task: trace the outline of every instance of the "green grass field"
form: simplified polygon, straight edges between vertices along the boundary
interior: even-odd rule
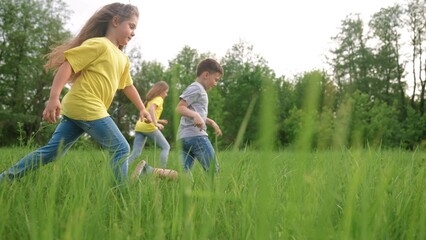
[[[426,239],[426,153],[419,151],[411,152],[400,150],[350,150],[315,152],[284,151],[280,152],[242,151],[218,152],[221,170],[215,177],[201,171],[200,164],[196,164],[192,176],[181,174],[178,182],[146,176],[137,182],[121,188],[114,187],[107,153],[100,151],[71,150],[61,159],[10,183],[4,182],[0,183],[0,239],[7,239]],[[9,167],[30,150],[22,148],[1,148],[0,171]],[[170,168],[179,170],[179,155],[172,151],[169,160]],[[153,165],[159,151],[147,150],[141,155]]]

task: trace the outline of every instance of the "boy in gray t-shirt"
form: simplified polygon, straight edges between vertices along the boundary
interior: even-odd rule
[[[181,116],[178,132],[178,138],[182,143],[183,157],[182,155],[184,171],[191,170],[196,158],[200,163],[206,172],[208,171],[211,164],[215,164],[215,171],[217,172],[219,168],[218,163],[215,157],[214,149],[208,137],[206,129],[206,125],[212,126],[215,130],[216,135],[221,136],[222,134],[221,130],[214,120],[208,118],[208,98],[207,91],[216,86],[218,82],[223,75],[223,69],[217,61],[208,58],[200,62],[197,67],[197,77],[194,83],[189,85],[180,96],[180,101],[175,109]],[[212,162],[213,159],[216,163]]]

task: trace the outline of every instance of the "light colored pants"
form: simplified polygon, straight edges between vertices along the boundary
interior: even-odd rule
[[[162,168],[166,168],[170,149],[170,145],[169,144],[160,130],[157,129],[153,132],[146,133],[144,132],[135,132],[135,137],[133,145],[132,153],[131,154],[127,160],[129,165],[138,157],[140,156],[148,138],[149,138],[154,141],[155,144],[161,148],[160,158],[161,166]]]
[[[90,121],[74,120],[65,116],[64,115],[60,123],[59,123],[48,144],[38,149],[19,160],[16,164],[7,170],[0,174],[0,181],[6,176],[10,179],[21,177],[30,170],[36,169],[40,166],[51,162],[64,155],[68,150],[78,139],[83,133],[87,133],[104,148],[109,150],[110,154],[112,155],[112,159],[110,163],[117,181],[121,183],[123,179],[127,177],[128,173],[128,166],[126,161],[123,161],[130,151],[130,146],[110,116],[98,120]]]

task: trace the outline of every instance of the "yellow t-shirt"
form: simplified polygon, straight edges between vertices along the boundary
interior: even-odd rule
[[[116,46],[108,39],[103,37],[88,39],[79,46],[68,50],[64,52],[65,58],[70,64],[74,72],[80,74],[73,84],[70,90],[64,97],[62,101],[62,114],[73,119],[90,121],[100,119],[110,115],[107,111],[111,104],[117,89],[122,89],[133,84],[130,74],[130,62],[128,57]]]
[[[160,96],[158,96],[149,101],[146,107],[147,110],[150,111],[149,110],[152,105],[153,104],[157,105],[155,112],[157,122],[159,120],[163,110],[163,105],[164,99]],[[154,124],[153,122],[149,123],[141,122],[139,119],[137,123],[136,122],[135,131],[138,132],[152,132],[156,130],[157,128]]]

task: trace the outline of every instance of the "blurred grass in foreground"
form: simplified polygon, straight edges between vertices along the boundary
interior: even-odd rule
[[[114,189],[107,154],[101,151],[72,150],[62,159],[9,184],[4,181],[0,186],[0,235],[2,239],[259,239],[266,229],[271,232],[264,238],[277,239],[426,239],[426,152],[411,152],[399,150],[350,150],[311,152],[307,151],[285,151],[265,153],[248,149],[244,151],[218,152],[221,170],[215,178],[211,178],[196,164],[192,177],[183,175],[176,182],[146,177],[126,188]],[[0,170],[4,170],[29,150],[20,148],[1,148]],[[158,151],[148,150],[143,152],[142,157],[155,165]],[[179,169],[179,153],[172,151],[170,157],[170,168]],[[258,168],[265,164],[270,164],[266,173]],[[262,178],[262,174],[268,174],[267,183]],[[268,206],[258,201],[266,201]]]
[[[319,85],[319,78],[314,74],[309,82],[303,108],[304,116],[300,124],[302,132],[292,147],[284,151],[275,151],[276,125],[275,112],[277,108],[274,86],[270,80],[264,79],[260,98],[261,110],[260,134],[256,150],[248,148],[239,151],[257,96],[253,99],[238,133],[234,149],[227,151],[217,151],[220,167],[219,175],[205,174],[197,162],[192,175],[184,175],[180,170],[179,144],[170,154],[169,167],[182,173],[177,181],[168,181],[147,176],[134,183],[120,188],[114,187],[108,153],[98,150],[72,150],[61,159],[11,183],[4,182],[0,183],[0,235],[2,239],[195,239],[420,239],[426,238],[426,151],[383,150],[379,147],[363,149],[359,136],[350,136],[354,149],[345,149],[352,106],[350,101],[343,103],[336,113],[337,120],[335,131],[329,134],[335,150],[312,151],[311,148],[315,133]],[[0,148],[0,171],[6,169],[31,150],[27,148]],[[145,149],[140,159],[146,159],[151,165],[158,166],[158,149]],[[174,125],[175,131],[178,123],[176,119]],[[130,168],[131,173],[135,165]]]

